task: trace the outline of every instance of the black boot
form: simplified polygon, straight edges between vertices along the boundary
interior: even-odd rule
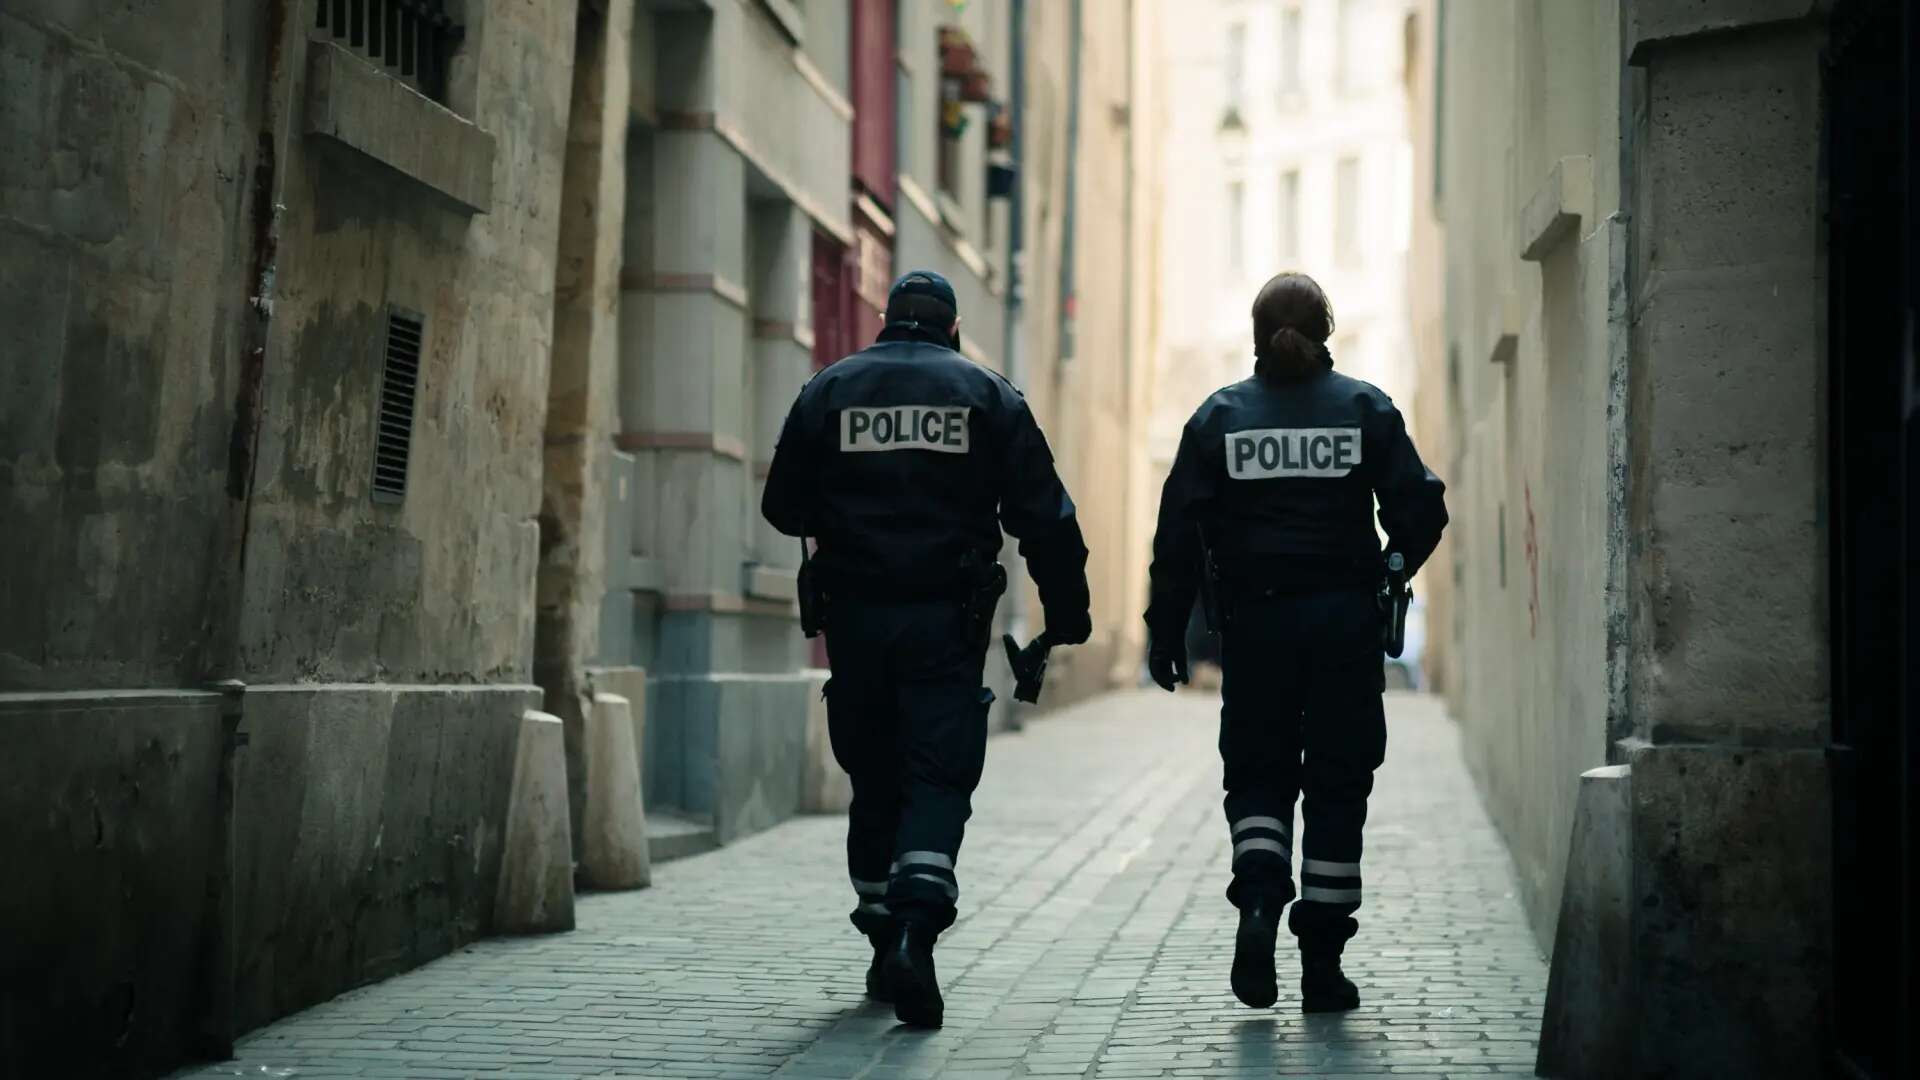
[[[1340,960],[1344,945],[1344,939],[1320,939],[1301,937],[1300,942],[1302,965],[1301,998],[1303,1012],[1312,1013],[1336,1012],[1355,1009],[1361,1000],[1356,987],[1342,972]]]
[[[1241,908],[1235,954],[1231,971],[1231,984],[1236,997],[1245,1005],[1252,1008],[1268,1008],[1278,1000],[1274,959],[1279,910],[1267,900],[1255,900],[1248,906]]]
[[[870,999],[884,1003],[891,1002],[891,997],[884,972],[884,965],[888,942],[885,934],[876,934],[870,939],[873,950],[873,955],[865,977],[866,996]]]
[[[885,950],[883,970],[885,983],[899,1021],[912,1026],[936,1028],[943,1025],[944,1004],[937,981],[932,952],[935,935],[911,923],[902,923]]]

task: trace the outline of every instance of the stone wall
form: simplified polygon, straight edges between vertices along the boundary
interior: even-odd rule
[[[1630,956],[1644,978],[1635,1048],[1642,1069],[1772,1076],[1808,1076],[1823,1068],[1831,974],[1831,798],[1826,750],[1829,734],[1825,252],[1822,234],[1822,21],[1816,4],[1704,4],[1686,12],[1636,1],[1627,8],[1625,54],[1645,78],[1633,156],[1632,333],[1629,517],[1635,542],[1626,561],[1629,643],[1625,690],[1633,710],[1621,750],[1633,768],[1633,882],[1637,906]]]
[[[10,149],[0,162],[0,515],[31,526],[0,529],[0,689],[62,690],[90,686],[173,686],[199,679],[216,661],[208,626],[219,618],[216,595],[238,560],[227,510],[229,485],[244,482],[229,454],[255,243],[254,213],[261,199],[261,81],[273,4],[185,0],[145,5],[137,16],[54,0],[28,0],[0,12],[0,138]]]
[[[1527,910],[1543,949],[1552,941],[1580,773],[1608,760],[1608,561],[1619,534],[1608,529],[1610,382],[1619,315],[1609,307],[1609,288],[1626,259],[1619,232],[1617,91],[1600,93],[1619,70],[1613,5],[1455,5],[1446,8],[1440,93],[1438,214],[1445,220],[1443,358],[1425,369],[1444,378],[1452,460],[1430,462],[1448,483],[1450,563],[1431,564],[1423,579],[1452,575],[1458,583],[1447,625],[1429,627],[1430,636],[1447,635],[1459,676],[1446,689],[1463,731],[1469,763],[1514,854]]]
[[[412,968],[491,932],[521,715],[540,702],[539,688],[310,684],[260,688],[246,694],[235,813],[234,934],[236,1030],[245,1031],[349,989]]]
[[[220,914],[211,885],[220,878],[221,854],[217,794],[224,744],[219,694],[187,691],[128,691],[117,693],[0,693],[0,813],[9,826],[0,832],[0,860],[13,869],[11,886],[0,894],[0,1023],[0,1074],[11,1076],[148,1076],[183,1058],[219,1046],[222,1036],[216,988]]]
[[[535,576],[556,245],[574,37],[574,4],[457,4],[466,29],[441,103],[431,102],[312,28],[310,5],[275,3],[104,5],[10,3],[0,19],[0,139],[15,148],[0,177],[0,510],[21,526],[0,534],[0,690],[19,691],[0,705],[0,790],[22,803],[7,856],[41,884],[8,910],[5,971],[33,970],[52,994],[0,1005],[0,1072],[59,1053],[63,1075],[149,1073],[189,1053],[217,1055],[235,1031],[426,960],[489,930],[518,723],[530,706]],[[375,427],[389,307],[424,317],[423,349],[404,500],[371,499]],[[216,697],[196,689],[222,677],[250,684],[229,766]],[[221,835],[235,821],[231,873]]]
[[[1449,477],[1458,586],[1449,697],[1463,728],[1470,765],[1513,853],[1536,934],[1547,948],[1560,913],[1592,911],[1604,898],[1561,891],[1624,888],[1631,914],[1604,956],[1619,967],[1596,979],[1592,947],[1557,956],[1549,1026],[1562,1046],[1602,1030],[1629,1032],[1620,1053],[1636,1074],[1794,1076],[1817,1073],[1827,1017],[1830,890],[1825,490],[1824,274],[1821,232],[1821,6],[1812,3],[1659,5],[1628,0],[1619,5],[1448,5],[1440,39],[1436,215],[1446,223],[1444,363],[1428,359],[1428,378],[1442,377],[1461,475]],[[1605,761],[1624,766],[1626,841],[1589,846],[1620,865],[1567,867],[1580,773]],[[1624,979],[1625,991],[1600,1002],[1580,995]],[[1604,1075],[1596,1066],[1543,1061],[1572,1075]]]

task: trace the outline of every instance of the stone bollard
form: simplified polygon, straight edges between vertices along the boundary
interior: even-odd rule
[[[638,760],[634,711],[626,696],[596,692],[586,726],[585,752],[586,784],[582,846],[582,882],[598,889],[634,889],[650,885],[651,869]]]
[[[1577,1079],[1622,1077],[1630,1073],[1629,995],[1631,839],[1631,766],[1617,765],[1589,770],[1581,775],[1536,1064],[1536,1075]]]
[[[575,924],[571,845],[563,727],[560,718],[543,712],[526,710],[520,725],[494,917],[496,933],[534,933],[572,930]]]

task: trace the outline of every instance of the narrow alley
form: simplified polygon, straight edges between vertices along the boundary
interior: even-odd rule
[[[581,897],[575,933],[485,940],[410,973],[345,995],[246,1036],[234,1061],[183,1072],[178,1077],[734,1077],[901,1078],[1245,1076],[1531,1075],[1547,973],[1516,899],[1509,860],[1461,764],[1455,724],[1425,695],[1389,694],[1389,760],[1379,776],[1366,835],[1368,896],[1347,963],[1366,1000],[1354,1014],[1302,1017],[1293,998],[1291,938],[1281,936],[1282,1001],[1255,1013],[1235,1003],[1226,983],[1234,922],[1223,896],[1229,848],[1218,802],[1217,697],[1140,691],[1100,696],[993,739],[961,863],[961,921],[943,938],[937,962],[948,989],[946,1028],[929,1034],[898,1027],[889,1009],[862,1000],[865,943],[844,921],[851,897],[842,868],[843,818],[804,816],[720,850],[657,867],[653,889]]]

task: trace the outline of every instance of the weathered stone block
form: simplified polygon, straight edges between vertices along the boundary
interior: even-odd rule
[[[1639,139],[1635,229],[1659,240],[1640,247],[1655,269],[1732,267],[1784,260],[1812,261],[1820,240],[1820,219],[1821,35],[1811,28],[1801,33],[1738,34],[1675,50],[1648,69],[1647,132]],[[1771,296],[1772,303],[1786,308],[1792,293]],[[1811,305],[1800,308],[1801,319],[1811,319]]]
[[[505,934],[571,930],[574,922],[571,846],[562,722],[550,714],[529,710],[522,717],[516,749],[513,782],[495,912],[495,928]]]
[[[651,879],[641,787],[634,713],[628,698],[616,694],[595,692],[586,727],[586,788],[581,870],[584,884],[600,889],[629,889],[645,887]]]
[[[0,1076],[147,1075],[195,1050],[213,988],[203,982],[217,927],[209,925],[210,875],[218,871],[216,793],[221,753],[220,697],[212,693],[105,691],[94,693],[0,694],[0,864],[13,869],[0,900]]]
[[[1607,766],[1582,773],[1554,946],[1536,1070],[1540,1076],[1605,1079],[1628,1075],[1632,999],[1628,948],[1631,930],[1631,771],[1629,766]]]
[[[1826,758],[1822,750],[1693,745],[1651,745],[1631,749],[1631,784],[1634,924],[1630,954],[1638,997],[1635,1032],[1636,1064],[1629,1075],[1686,1076],[1801,1077],[1819,1075],[1818,1044],[1807,1032],[1826,1030],[1830,992],[1831,796]]]
[[[1820,12],[1824,0],[1691,0],[1685,4],[1670,0],[1623,0],[1624,17],[1623,50],[1633,64],[1645,63],[1650,48],[1689,37],[1741,29],[1773,22],[1804,18]]]
[[[650,742],[649,780],[658,777],[672,788],[661,794],[670,805],[711,818],[718,839],[723,844],[783,821],[800,809],[807,751],[807,699],[819,691],[813,673],[803,674],[672,676],[655,680],[657,707]]]
[[[523,713],[540,700],[539,689],[525,686],[400,686],[376,684],[301,684],[249,688],[243,730],[249,734],[236,795],[236,1008],[242,1030],[428,961],[491,931]]]

